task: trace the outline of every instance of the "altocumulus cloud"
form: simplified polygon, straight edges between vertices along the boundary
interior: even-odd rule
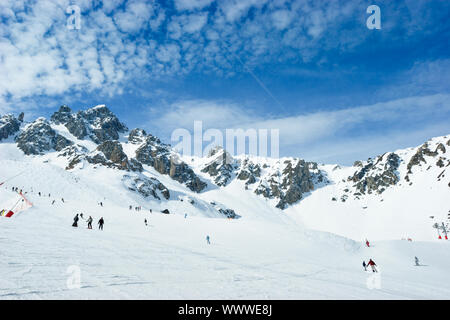
[[[91,92],[97,90],[110,95],[121,93],[125,86],[132,86],[136,79],[159,79],[163,77],[185,75],[193,71],[215,73],[219,75],[233,74],[241,65],[234,60],[238,56],[250,67],[273,62],[306,62],[323,61],[322,54],[328,50],[348,50],[367,40],[368,34],[360,31],[360,24],[364,22],[365,1],[355,0],[342,3],[319,0],[268,1],[262,0],[176,0],[169,2],[138,0],[110,0],[106,1],[78,0],[74,2],[67,0],[41,0],[37,1],[3,0],[0,4],[2,27],[0,31],[0,98],[4,105],[35,95],[55,95],[67,92]],[[430,13],[424,1],[408,2],[390,5],[399,7],[401,13],[394,12],[391,21],[401,20],[401,24],[387,23],[386,29],[407,30],[430,27],[429,20]],[[69,30],[65,28],[67,17],[65,10],[73,2],[80,7],[82,15],[81,30]],[[396,32],[397,37],[408,37],[408,32]],[[414,19],[404,18],[413,15]]]

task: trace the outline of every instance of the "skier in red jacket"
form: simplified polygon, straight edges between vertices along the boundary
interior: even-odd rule
[[[368,264],[371,268],[373,272],[378,272],[376,268],[376,264],[375,263],[371,258],[368,263]]]
[[[368,240],[366,238],[366,246],[369,247],[370,247],[370,244]]]

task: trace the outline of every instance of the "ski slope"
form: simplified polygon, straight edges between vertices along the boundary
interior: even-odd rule
[[[210,188],[203,194],[194,194],[169,178],[148,170],[171,190],[171,199],[167,201],[146,200],[124,188],[121,178],[124,172],[100,167],[86,167],[66,172],[52,153],[43,157],[24,157],[13,144],[1,143],[0,148],[0,177],[8,177],[20,171],[24,173],[1,186],[0,202],[16,197],[10,188],[14,186],[23,190],[34,206],[10,218],[0,218],[0,299],[447,299],[450,293],[448,266],[450,262],[449,243],[442,241],[417,241],[387,240],[372,241],[372,248],[364,247],[362,243],[343,236],[321,231],[314,231],[304,226],[302,217],[287,210],[283,211],[267,206],[266,200],[251,194],[242,196],[242,187],[233,182],[225,188]],[[240,215],[240,219],[231,220],[216,216],[204,206],[188,206],[180,197],[194,197],[200,205],[215,200],[232,207]],[[377,263],[381,271],[375,289],[370,287],[372,273],[363,271],[361,262],[370,258]],[[73,216],[80,212],[94,218],[94,230],[88,230],[84,221],[80,219],[78,228],[71,227]],[[73,275],[73,270],[80,270],[80,288],[75,288],[67,285]],[[100,216],[105,218],[105,231],[98,231],[96,224]],[[128,205],[142,206],[142,211],[129,210]],[[414,256],[418,256],[423,266],[414,266]],[[158,212],[167,207],[172,214],[166,215]],[[206,244],[205,235],[211,236],[211,245]],[[145,226],[144,219],[150,222]]]

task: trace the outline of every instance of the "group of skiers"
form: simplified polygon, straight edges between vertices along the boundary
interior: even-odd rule
[[[78,227],[78,222],[80,218],[87,221],[88,229],[92,229],[92,225],[93,219],[90,215],[88,219],[84,219],[83,214],[83,213],[80,214],[76,214],[76,215],[74,218],[74,223],[73,221],[72,227]],[[101,217],[98,222],[99,230],[103,230],[104,221],[103,217]]]
[[[367,271],[367,267],[371,267],[372,272],[378,272],[377,268],[375,267],[377,266],[375,262],[371,259],[369,259],[369,261],[366,265],[366,263],[364,260],[362,263],[364,270],[365,271]],[[416,266],[421,266],[419,260],[420,259],[416,256],[414,257],[415,265]],[[368,240],[366,238],[365,243],[367,247],[370,247],[370,244]]]

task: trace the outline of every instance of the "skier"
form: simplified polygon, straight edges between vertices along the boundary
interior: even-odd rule
[[[416,266],[420,266],[418,257],[416,255],[415,257],[415,264]]]
[[[38,192],[38,195],[41,196],[41,192]]]
[[[61,199],[64,204],[64,198]]]
[[[367,266],[364,260],[362,264],[365,271],[367,271]]]
[[[101,218],[98,222],[99,228],[101,230],[103,230],[104,221],[102,216]]]
[[[130,205],[129,208],[129,210],[132,210],[132,205]]]
[[[52,202],[52,205],[54,205],[55,201],[54,199]]]
[[[370,244],[368,240],[366,238],[366,246],[369,247],[370,247]]]
[[[77,223],[79,219],[78,214],[76,214],[76,216],[74,218],[74,222],[72,226],[75,227],[77,227]]]
[[[147,227],[147,219],[145,219],[144,222]]]
[[[103,207],[103,203],[101,202],[99,203],[101,207]]]
[[[206,237],[207,244],[210,244],[210,237],[208,234]]]
[[[378,272],[376,268],[376,264],[375,263],[371,258],[368,263],[368,264],[371,268],[373,272]]]
[[[187,214],[185,212],[184,218],[186,219],[187,218]]]
[[[87,221],[88,225],[88,229],[92,229],[92,225],[93,219],[90,215]]]
[[[81,219],[85,220],[83,216],[83,213],[80,213],[80,215]]]

